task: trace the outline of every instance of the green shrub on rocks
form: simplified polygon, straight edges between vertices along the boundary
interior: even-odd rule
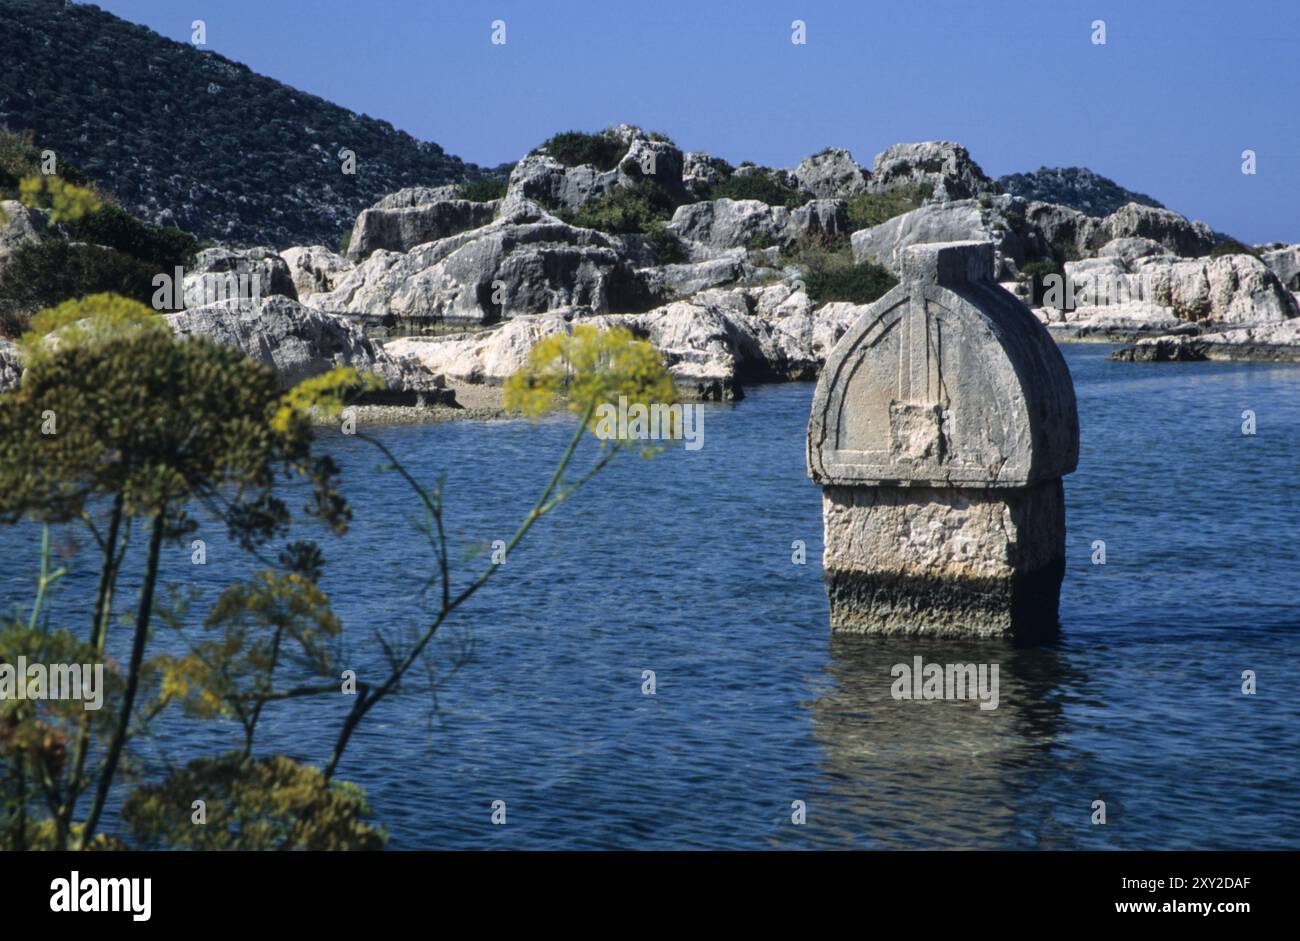
[[[670,219],[679,201],[655,182],[644,179],[631,186],[621,187],[585,203],[575,210],[562,209],[556,210],[560,218],[572,225],[593,229],[612,234],[648,234],[655,223],[663,224]]]
[[[830,265],[820,270],[809,270],[803,279],[808,296],[815,303],[819,304],[832,301],[843,301],[859,304],[869,304],[880,298],[899,282],[886,268],[869,261],[845,265]]]
[[[1062,240],[1057,240],[1051,244],[1052,258],[1058,263],[1062,265],[1067,262],[1078,261],[1082,257],[1077,247],[1072,243]]]
[[[882,193],[866,193],[853,197],[847,201],[847,213],[853,230],[873,227],[895,217],[919,208],[933,193],[933,186],[927,182]]]
[[[11,255],[0,276],[0,323],[6,335],[15,336],[23,331],[31,315],[37,311],[73,299],[109,292],[129,298],[147,306],[151,305],[155,289],[152,279],[162,271],[158,266],[112,249],[94,245],[68,243],[60,240],[51,239],[22,245]]]
[[[1258,258],[1260,254],[1256,249],[1243,243],[1232,237],[1220,235],[1209,253],[1209,257],[1219,257],[1224,255],[1245,254]]]
[[[789,208],[796,208],[805,204],[810,197],[772,173],[750,173],[743,175],[732,175],[711,187],[706,195],[707,199],[757,200],[772,206],[783,206]]]
[[[852,253],[849,238],[844,235],[831,236],[823,232],[805,232],[782,246],[781,259],[783,264],[796,266],[811,270],[823,270],[830,267],[844,267],[853,263]],[[760,250],[776,243],[770,238],[757,237],[750,242],[751,250]]]
[[[177,266],[184,267],[191,262],[199,244],[195,237],[176,228],[155,226],[142,222],[115,205],[105,204],[102,209],[66,226],[69,234],[74,241],[90,243],[112,249],[138,260],[154,264],[158,270],[169,273]]]
[[[652,249],[659,264],[673,264],[687,261],[687,252],[680,238],[668,229],[662,220],[654,220],[646,225],[645,233],[645,240]]]
[[[848,240],[842,237],[829,237],[821,233],[803,236],[785,248],[781,257],[782,262],[802,269],[802,279],[810,300],[818,304],[833,301],[844,301],[861,304],[874,302],[897,283],[897,279],[885,268],[870,261],[855,263]]]
[[[1020,280],[1029,282],[1030,288],[1030,298],[1033,306],[1041,306],[1047,290],[1046,278],[1053,275],[1064,278],[1064,270],[1062,264],[1053,259],[1041,259],[1026,263],[1020,270]]]
[[[735,167],[723,158],[719,157],[706,155],[705,160],[706,164],[725,178],[732,176],[735,172]]]
[[[31,136],[8,131],[0,131],[0,200],[19,199],[19,185],[21,180],[41,174],[41,149],[35,145]],[[61,160],[57,166],[60,176],[68,182],[83,187],[91,182],[86,174],[77,167]]]
[[[0,135],[0,178],[7,182],[13,174],[37,168],[17,181],[14,192],[26,206],[42,210],[51,224],[41,240],[19,245],[0,270],[0,335],[15,336],[23,331],[31,315],[40,309],[95,294],[110,292],[150,306],[157,289],[153,282],[158,274],[173,276],[176,268],[188,267],[202,246],[194,236],[175,228],[151,225],[128,214],[92,185],[84,186],[70,181],[84,178],[76,168],[64,163],[60,168],[67,176],[39,173],[39,156],[33,143],[16,135]]]
[[[508,182],[505,178],[485,178],[465,182],[458,185],[455,192],[455,198],[477,202],[487,202],[503,198],[506,194]]]
[[[546,140],[538,149],[566,166],[591,165],[602,171],[613,170],[628,150],[627,145],[608,131],[593,133],[578,131],[569,131],[559,133]]]

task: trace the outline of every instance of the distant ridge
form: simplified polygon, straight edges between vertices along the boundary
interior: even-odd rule
[[[1000,177],[997,182],[1005,192],[1028,199],[1064,205],[1094,217],[1105,217],[1131,201],[1156,208],[1167,208],[1151,197],[1128,190],[1113,181],[1086,168],[1049,168],[1043,167],[1032,173],[1021,173]]]
[[[87,4],[66,6],[59,0],[0,0],[0,128],[34,131],[36,144],[79,166],[134,214],[152,222],[177,226],[204,238],[239,245],[268,244],[278,248],[318,242],[335,248],[359,211],[384,195],[408,186],[456,183],[489,172],[445,153],[437,144],[420,142],[383,121],[360,115],[258,74],[217,54],[174,41]],[[340,149],[356,153],[356,175],[341,173]]]

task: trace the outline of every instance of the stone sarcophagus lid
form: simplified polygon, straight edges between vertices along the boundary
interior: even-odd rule
[[[808,436],[809,476],[824,488],[825,568],[833,628],[845,630],[946,635],[1030,635],[1055,630],[1064,561],[1064,504],[1061,477],[1075,469],[1078,453],[1078,419],[1072,379],[1054,340],[1023,304],[995,282],[991,242],[921,244],[903,250],[901,283],[869,308],[843,336],[827,360],[814,396]]]

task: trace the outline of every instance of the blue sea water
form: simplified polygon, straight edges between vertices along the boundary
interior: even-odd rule
[[[756,387],[739,404],[707,406],[703,449],[673,448],[648,461],[627,454],[537,528],[449,625],[427,672],[371,714],[352,741],[339,776],[363,786],[394,848],[901,848],[1300,848],[1300,495],[1300,368],[1261,365],[1110,363],[1105,345],[1064,347],[1078,393],[1082,440],[1079,470],[1066,481],[1068,539],[1060,640],[1046,646],[830,636],[821,569],[820,491],[806,477],[803,446],[812,385]],[[356,518],[348,536],[323,542],[330,562],[323,582],[347,631],[342,663],[369,679],[385,667],[379,636],[401,637],[428,618],[420,587],[432,565],[416,501],[365,442],[328,432],[322,443],[340,462]],[[520,421],[386,427],[377,433],[422,481],[443,475],[461,585],[486,563],[492,540],[508,538],[545,482],[573,426],[560,417],[535,425]],[[892,700],[890,666],[920,655],[930,662],[998,662],[1000,707],[984,712],[973,702]],[[323,764],[349,701],[343,697],[269,707],[262,746]],[[208,598],[254,566],[212,530],[206,566],[191,566],[188,545],[168,550],[163,579]],[[166,717],[138,757],[153,768],[224,748],[235,727]],[[25,525],[0,531],[0,599],[6,608],[29,599],[40,530]],[[92,552],[66,560],[71,570],[54,602],[55,620],[80,624],[95,584]],[[1258,693],[1242,695],[1242,672],[1255,671]],[[793,541],[807,543],[807,564],[792,564]],[[1257,434],[1241,434],[1244,410],[1255,411]],[[505,801],[506,825],[492,824],[493,802]],[[806,824],[791,823],[793,801],[805,802]],[[1106,802],[1106,825],[1091,823],[1097,800]],[[1093,564],[1095,540],[1105,541],[1106,564]],[[643,693],[645,671],[654,671],[655,695]]]

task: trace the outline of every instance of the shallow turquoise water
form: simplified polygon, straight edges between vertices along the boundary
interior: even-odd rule
[[[812,386],[760,387],[738,405],[707,408],[704,449],[622,460],[537,529],[454,623],[434,665],[443,669],[472,643],[473,660],[446,678],[436,695],[410,690],[380,706],[356,736],[339,774],[365,787],[396,848],[801,848],[1251,848],[1300,847],[1300,715],[1293,684],[1300,671],[1300,369],[1249,365],[1110,363],[1106,346],[1065,347],[1078,392],[1082,432],[1081,470],[1067,479],[1068,561],[1059,642],[1042,647],[830,637],[820,566],[820,491],[805,476],[803,442]],[[326,444],[343,466],[357,520],[347,538],[327,542],[327,586],[349,634],[345,664],[369,676],[383,666],[374,632],[394,633],[420,622],[419,580],[428,570],[414,501],[364,443],[330,434]],[[382,438],[424,480],[446,471],[451,530],[462,547],[507,538],[541,486],[570,429],[559,420],[388,428]],[[928,661],[1000,663],[1000,708],[981,712],[974,703],[893,701],[889,667],[920,654]],[[265,720],[266,745],[321,763],[348,702],[281,705]],[[166,578],[210,593],[251,568],[213,532],[206,567],[190,566],[188,548],[169,553]],[[7,604],[28,597],[37,530],[0,530],[0,596]],[[155,764],[218,748],[231,728],[169,721],[141,757]],[[83,610],[94,583],[88,555],[57,599],[59,613]],[[1258,695],[1240,694],[1242,670],[1258,672]],[[1257,412],[1258,434],[1241,435],[1242,410]],[[508,825],[491,825],[491,804],[506,801]],[[791,542],[807,542],[807,565],[791,564]],[[791,803],[806,802],[807,824],[791,825]],[[1107,565],[1090,563],[1095,539],[1106,541]],[[1097,799],[1107,804],[1106,826],[1089,822]],[[656,695],[641,693],[645,670],[655,671]]]

